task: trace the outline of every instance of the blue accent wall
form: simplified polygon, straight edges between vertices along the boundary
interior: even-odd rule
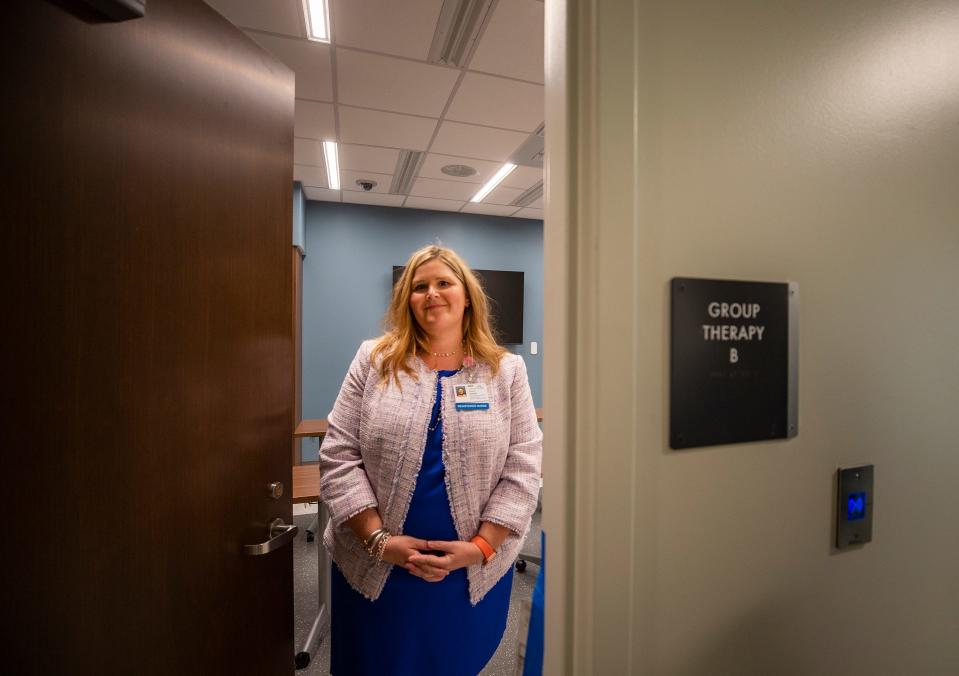
[[[325,418],[329,414],[348,367],[361,341],[381,334],[383,317],[390,299],[393,265],[403,265],[412,251],[436,241],[457,251],[474,268],[524,271],[524,344],[506,346],[525,358],[535,405],[541,407],[543,307],[543,221],[536,220],[313,201],[305,202],[305,249],[308,253],[303,266],[303,418]],[[317,460],[318,446],[314,439],[303,445],[303,461]],[[529,355],[530,340],[539,343],[539,354]]]

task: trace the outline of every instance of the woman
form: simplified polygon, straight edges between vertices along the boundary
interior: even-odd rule
[[[357,674],[478,674],[495,651],[505,630],[514,561],[528,529],[539,491],[542,442],[523,360],[496,344],[490,328],[486,295],[476,277],[453,250],[430,245],[413,253],[393,291],[385,335],[360,345],[329,417],[329,427],[320,452],[321,496],[331,515],[323,540],[333,559],[331,672],[337,676]]]

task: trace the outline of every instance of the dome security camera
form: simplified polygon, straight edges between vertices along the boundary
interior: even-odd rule
[[[365,179],[360,179],[356,181],[357,185],[361,187],[364,192],[370,192],[377,185],[376,181]]]

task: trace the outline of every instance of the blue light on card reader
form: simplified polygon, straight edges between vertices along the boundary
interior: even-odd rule
[[[866,497],[866,492],[849,493],[847,504],[847,520],[851,521],[863,519],[865,517]]]

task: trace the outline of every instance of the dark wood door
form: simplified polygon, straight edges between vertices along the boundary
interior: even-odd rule
[[[145,18],[109,22],[79,0],[16,0],[5,5],[3,28],[3,271],[5,296],[2,452],[8,511],[4,532],[3,673],[264,675],[293,672],[292,546],[258,557],[241,555],[241,546],[266,539],[267,523],[277,516],[290,523],[293,356],[290,252],[292,207],[293,74],[199,0],[148,0]],[[288,490],[279,501],[269,498],[267,486],[281,480]]]

